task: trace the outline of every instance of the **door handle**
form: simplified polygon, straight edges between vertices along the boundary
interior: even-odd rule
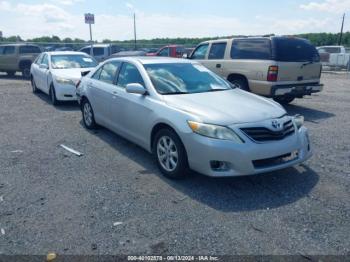
[[[216,68],[221,68],[221,64],[216,64]]]
[[[113,96],[118,96],[118,92],[116,91],[114,91],[112,92]]]

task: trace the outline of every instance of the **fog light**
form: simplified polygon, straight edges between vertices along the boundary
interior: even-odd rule
[[[230,168],[230,164],[228,162],[220,161],[212,161],[210,162],[211,168],[212,170],[217,171],[228,171]]]

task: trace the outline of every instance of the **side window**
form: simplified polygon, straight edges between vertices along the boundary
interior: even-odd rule
[[[80,52],[83,52],[89,55],[90,55],[90,48],[84,48],[80,50],[82,51]]]
[[[99,80],[101,72],[103,67],[100,67],[93,75],[91,78],[97,80]]]
[[[49,55],[45,54],[41,62],[41,64],[47,65],[48,67],[49,63],[48,60],[48,56]]]
[[[225,43],[213,43],[211,46],[211,48],[209,54],[208,59],[223,59],[224,57],[227,44]]]
[[[196,49],[193,53],[191,57],[191,59],[205,59],[205,56],[207,52],[209,44],[205,44],[203,45],[202,45],[196,48]]]
[[[100,47],[95,47],[94,46],[93,51],[94,56],[99,56],[104,55],[104,48]]]
[[[8,46],[4,48],[4,50],[3,54],[6,55],[10,55],[15,53],[15,47],[13,46]]]
[[[41,53],[41,51],[39,47],[35,46],[31,46],[27,45],[29,46],[20,46],[19,49],[19,53],[22,54],[26,54]]]
[[[126,84],[134,83],[138,83],[144,86],[144,82],[142,77],[138,69],[133,65],[129,63],[123,63],[123,65],[119,74],[117,85],[124,88],[128,85]]]
[[[42,54],[38,56],[34,62],[35,64],[40,65],[43,57],[43,54]]]
[[[183,55],[186,51],[184,47],[176,47],[176,56],[179,57]]]
[[[268,39],[245,39],[243,40],[234,40],[232,44],[231,53],[231,58],[234,59],[252,59],[267,60],[271,59],[271,41]]]
[[[114,80],[118,70],[120,63],[112,62],[108,63],[107,63],[103,66],[99,76],[99,80],[109,84],[113,84]]]
[[[163,49],[158,53],[158,56],[167,57],[170,55],[169,52],[169,48],[168,47]]]
[[[5,47],[6,46],[0,46],[0,55],[2,55],[4,51]]]

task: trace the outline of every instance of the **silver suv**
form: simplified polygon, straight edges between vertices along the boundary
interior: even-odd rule
[[[296,98],[302,98],[303,96],[322,91],[323,86],[320,82],[321,70],[322,68],[319,55],[315,47],[308,41],[304,39],[291,37],[258,37],[250,38],[245,38],[223,39],[204,42],[198,45],[189,58],[198,61],[211,70],[243,89],[263,96],[270,97],[283,104],[289,103]]]

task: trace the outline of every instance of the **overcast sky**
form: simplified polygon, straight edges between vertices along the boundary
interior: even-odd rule
[[[216,0],[131,0],[127,1],[119,0],[19,0],[0,0],[0,29],[5,36],[18,35],[25,39],[46,35],[57,35],[61,37],[81,38],[87,40],[89,36],[88,26],[84,24],[83,13],[90,12],[95,14],[96,23],[93,27],[93,38],[100,41],[104,39],[123,40],[133,38],[132,13],[136,12],[137,18],[138,38],[148,39],[170,37],[194,37],[236,35],[259,35],[272,33],[279,34],[290,34],[316,32],[339,32],[342,13],[349,12],[349,17],[345,24],[345,30],[350,32],[350,0]]]

